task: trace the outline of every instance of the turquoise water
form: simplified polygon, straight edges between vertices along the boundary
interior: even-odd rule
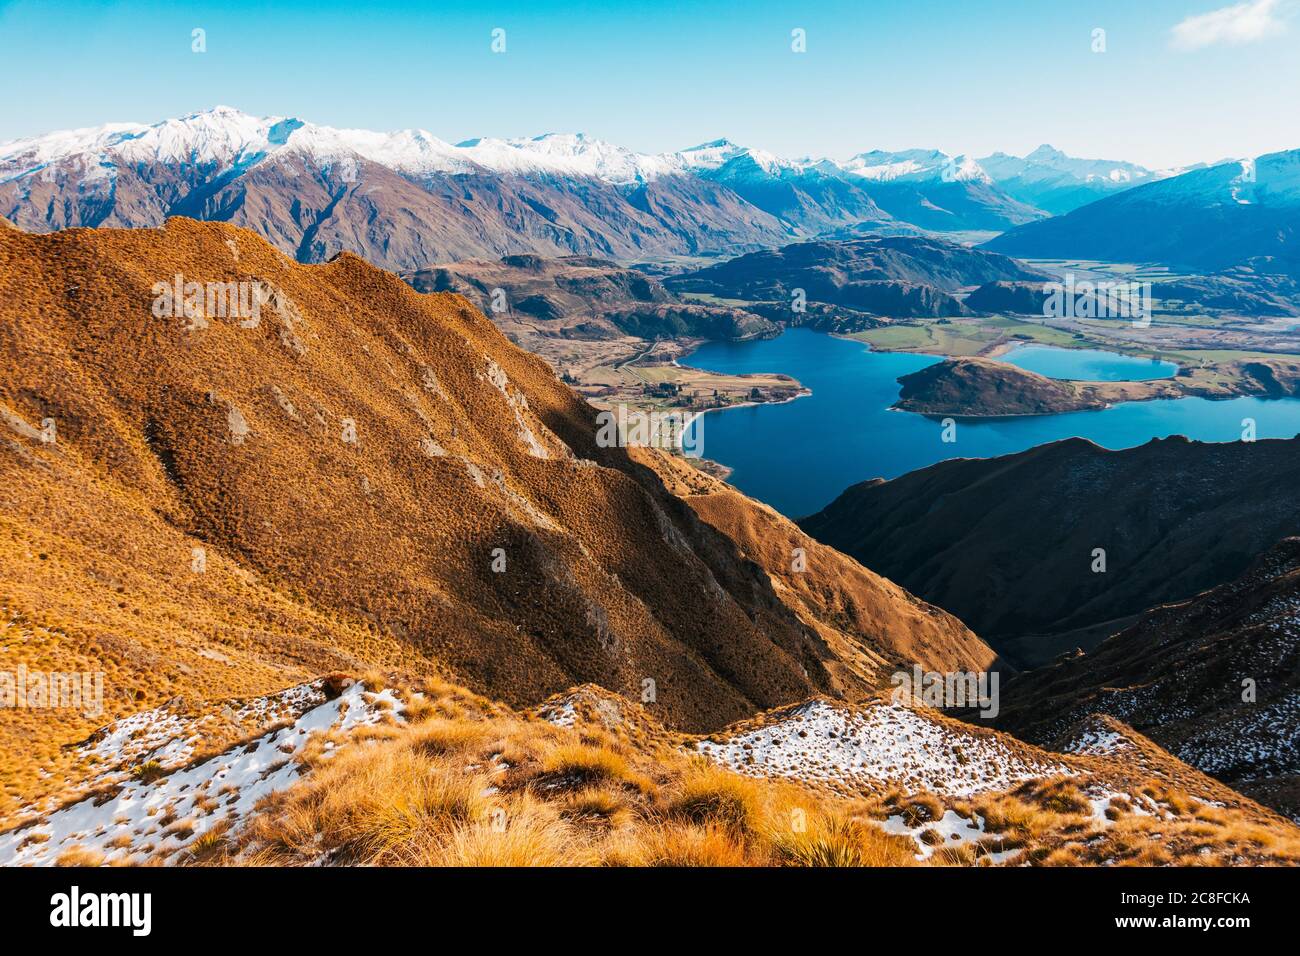
[[[899,353],[873,353],[863,344],[795,327],[774,339],[742,343],[709,342],[682,363],[724,373],[781,372],[794,376],[814,394],[783,404],[762,405],[707,414],[703,421],[702,454],[733,468],[732,484],[790,516],[798,517],[818,511],[850,485],[876,477],[889,478],[951,458],[997,456],[1076,435],[1116,450],[1175,434],[1206,441],[1240,440],[1243,419],[1254,418],[1259,438],[1290,438],[1300,433],[1300,399],[1269,401],[1245,397],[1219,403],[1197,398],[1121,404],[1104,410],[957,424],[954,443],[944,443],[942,423],[919,415],[888,410],[898,396],[897,378],[940,360],[933,356]]]
[[[1133,381],[1172,377],[1178,370],[1178,364],[1094,349],[1070,349],[1039,345],[1024,345],[1002,356],[998,360],[1050,378],[1089,381]]]

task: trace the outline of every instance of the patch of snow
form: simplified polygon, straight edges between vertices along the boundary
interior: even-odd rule
[[[182,852],[195,839],[221,823],[235,832],[260,800],[293,784],[301,774],[300,754],[315,734],[376,724],[388,713],[401,720],[402,704],[390,690],[368,695],[360,682],[353,682],[335,699],[313,705],[290,724],[192,766],[176,770],[148,783],[138,780],[125,783],[109,796],[93,795],[42,816],[37,822],[0,834],[0,865],[52,865],[63,851],[76,847],[102,852],[108,861],[142,860],[151,856],[167,863],[180,862]],[[146,721],[126,719],[100,743],[108,750],[121,750]],[[314,700],[298,687],[285,693]],[[161,822],[164,818],[186,826],[176,829]],[[124,847],[110,846],[123,838],[130,842]],[[272,706],[269,702],[249,705],[255,709]],[[153,845],[149,854],[137,849],[145,845]]]
[[[1064,747],[1062,751],[1066,753],[1097,756],[1106,755],[1113,755],[1127,749],[1131,749],[1133,745],[1126,737],[1116,731],[1100,729],[1087,729]]]
[[[1018,753],[997,737],[965,732],[936,721],[900,703],[877,703],[860,710],[848,710],[820,700],[798,707],[772,723],[736,733],[720,743],[706,740],[696,744],[702,754],[739,772],[754,776],[778,776],[841,784],[897,784],[942,795],[962,796],[1006,789],[1023,780],[1074,773],[1063,764]]]
[[[558,727],[565,728],[572,728],[576,722],[577,714],[575,704],[572,699],[565,699],[543,707],[539,709],[538,714],[544,720]]]

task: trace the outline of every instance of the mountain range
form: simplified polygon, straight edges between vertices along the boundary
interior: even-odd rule
[[[1046,220],[1020,225],[987,242],[985,248],[1007,254],[1040,258],[1077,258],[1127,262],[1159,262],[1203,272],[1249,269],[1253,272],[1300,276],[1300,148],[1265,155],[1253,160],[1223,162],[1132,188]]]
[[[1161,175],[1124,163],[1070,159],[1045,146],[1022,159],[997,155],[978,161],[933,150],[862,153],[846,161],[783,158],[721,140],[671,153],[643,154],[576,134],[551,134],[529,139],[472,139],[453,146],[420,129],[388,133],[334,129],[294,118],[254,117],[226,106],[150,125],[118,123],[19,140],[0,145],[0,214],[32,232],[80,226],[155,227],[171,214],[223,221],[253,229],[300,262],[323,261],[346,249],[393,270],[413,270],[442,262],[528,252],[546,255],[582,254],[622,259],[743,252],[825,233],[915,234],[920,231],[1001,231]]]

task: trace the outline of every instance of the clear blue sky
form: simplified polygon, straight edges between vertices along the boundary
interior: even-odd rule
[[[934,147],[979,155],[999,149],[1022,153],[1046,141],[1073,154],[1170,165],[1300,146],[1300,23],[1295,0],[1246,0],[1265,7],[1263,25],[1224,35],[1205,23],[1195,50],[1171,45],[1171,29],[1183,19],[1229,5],[1233,0],[857,0],[853,2],[630,2],[352,3],[329,1],[266,3],[20,2],[0,3],[0,53],[7,77],[0,103],[0,140],[115,120],[150,122],[223,103],[257,114],[293,115],[328,125],[389,129],[420,126],[447,140],[577,130],[643,151],[671,150],[722,136],[781,154],[846,156],[870,148]],[[797,27],[807,30],[807,53],[792,54],[790,32]],[[207,53],[191,53],[191,29],[206,29]],[[491,53],[491,30],[505,28],[507,53]],[[1093,29],[1106,30],[1106,53],[1092,53]]]

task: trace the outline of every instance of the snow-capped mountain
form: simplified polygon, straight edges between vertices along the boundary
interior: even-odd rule
[[[1212,272],[1241,265],[1272,273],[1300,275],[1300,150],[1289,150],[1243,160],[1231,160],[1148,183],[1092,203],[1061,216],[1021,226],[989,242],[986,248],[1012,255],[1049,258],[1082,258],[1118,261],[1163,262]]]
[[[539,174],[592,178],[616,185],[642,183],[681,171],[671,156],[642,154],[580,134],[548,134],[529,139],[505,139],[477,138],[460,143],[455,147],[466,160],[484,169],[503,174],[535,175]]]
[[[1104,196],[1179,173],[1184,170],[1152,170],[1129,162],[1075,158],[1045,144],[1022,158],[998,152],[978,160],[980,166],[998,186],[1015,198],[1054,214],[1063,214]]]
[[[521,252],[594,254],[628,259],[651,255],[743,252],[811,235],[1004,230],[1046,216],[1029,196],[1027,183],[1131,182],[1151,174],[1137,166],[1072,159],[1044,147],[1022,160],[998,155],[985,163],[935,150],[861,153],[845,161],[820,158],[789,159],[721,139],[674,152],[647,155],[577,133],[514,139],[476,138],[453,145],[420,128],[384,133],[324,126],[289,117],[255,117],[227,106],[149,125],[125,122],[0,143],[0,213],[30,231],[81,225],[150,226],[174,214],[231,221],[255,229],[298,258],[310,261],[348,248],[392,269],[416,269],[438,261]]]
[[[994,181],[977,161],[964,155],[954,156],[941,151],[916,149],[898,152],[889,152],[877,150],[857,154],[841,166],[848,172],[874,182],[902,182],[931,183],[936,181],[949,182],[974,182],[990,184]]]
[[[522,140],[474,140],[454,146],[421,129],[388,133],[330,128],[286,117],[257,118],[225,106],[152,125],[122,124],[52,134],[0,145],[0,213],[31,232],[78,226],[155,227],[171,214],[227,221],[253,229],[301,261],[319,261],[347,249],[394,270],[417,269],[437,262],[529,252],[553,255],[576,253],[620,258],[748,250],[779,244],[799,236],[798,227],[753,205],[722,184],[694,175],[669,156],[648,156],[582,136],[554,135]]]
[[[864,185],[879,205],[894,217],[928,230],[943,231],[999,231],[1046,216],[1044,212],[1013,197],[999,187],[982,167],[972,157],[930,149],[916,149],[896,152],[875,150],[858,154],[838,166],[847,177]]]

